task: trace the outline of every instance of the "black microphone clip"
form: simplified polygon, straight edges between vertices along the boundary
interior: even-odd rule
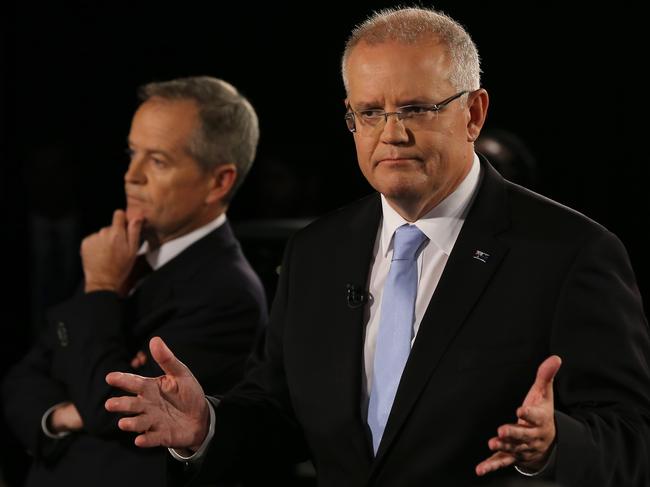
[[[367,296],[365,292],[360,288],[349,283],[346,286],[346,298],[348,307],[355,309],[361,307],[367,300]]]

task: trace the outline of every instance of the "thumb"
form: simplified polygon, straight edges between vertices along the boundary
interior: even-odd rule
[[[190,374],[189,369],[181,362],[177,359],[173,353],[160,337],[153,337],[150,341],[150,349],[152,357],[161,368],[166,375],[178,377]]]
[[[554,379],[562,364],[562,361],[560,357],[556,355],[552,355],[542,362],[538,369],[535,381],[524,403],[527,403],[534,398],[540,398],[540,396],[545,398],[552,397],[553,391],[552,387]]]

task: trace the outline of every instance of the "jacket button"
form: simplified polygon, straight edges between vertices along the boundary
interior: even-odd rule
[[[69,342],[67,330],[64,323],[62,322],[58,322],[57,325],[57,334],[59,341],[60,345],[63,347],[67,347]]]

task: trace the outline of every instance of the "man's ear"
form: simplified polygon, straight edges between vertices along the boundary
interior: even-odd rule
[[[474,142],[478,137],[486,119],[489,102],[489,97],[487,91],[482,88],[469,94],[467,102],[469,111],[469,117],[467,125],[467,142]]]
[[[210,188],[205,200],[206,204],[212,204],[220,201],[223,202],[226,196],[229,195],[237,180],[237,169],[235,165],[231,163],[221,164],[210,170],[211,176],[209,179],[210,183]]]

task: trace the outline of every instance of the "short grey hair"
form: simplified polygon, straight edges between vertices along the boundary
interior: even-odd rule
[[[225,201],[230,200],[243,181],[251,166],[255,157],[259,136],[258,118],[250,102],[232,85],[220,79],[206,76],[173,79],[168,81],[147,83],[139,88],[138,95],[141,102],[157,97],[168,100],[192,100],[197,104],[199,116],[200,126],[191,138],[188,149],[190,154],[205,171],[223,164],[232,163],[237,167],[237,178],[233,187]]]
[[[406,44],[412,44],[431,38],[437,38],[446,45],[451,59],[449,75],[449,80],[452,86],[458,91],[473,91],[480,88],[480,61],[477,48],[467,31],[456,21],[444,13],[432,9],[416,8],[390,8],[376,12],[365,21],[354,28],[346,43],[341,64],[341,71],[346,91],[348,93],[347,62],[353,48],[362,41],[372,45],[378,44],[390,41],[395,41]]]

